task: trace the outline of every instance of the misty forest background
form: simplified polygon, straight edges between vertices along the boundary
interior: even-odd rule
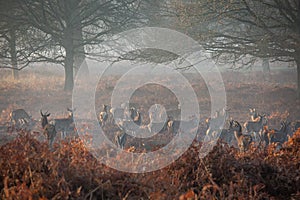
[[[160,51],[151,51],[151,49],[144,49],[126,56],[106,57],[106,52],[112,50],[102,46],[102,42],[118,33],[134,28],[153,26],[168,28],[179,31],[195,39],[206,51],[208,58],[221,65],[236,69],[243,68],[250,68],[260,63],[265,74],[270,72],[270,63],[275,62],[284,67],[296,66],[297,76],[297,87],[295,95],[300,96],[300,3],[296,0],[279,1],[275,0],[223,0],[219,1],[201,0],[54,0],[15,0],[7,1],[1,0],[0,5],[0,68],[11,68],[13,78],[18,79],[21,70],[36,63],[50,63],[63,66],[65,77],[64,91],[69,91],[73,89],[75,75],[82,62],[88,74],[88,67],[83,63],[86,58],[116,62],[120,60],[132,59],[152,63],[162,63],[178,59],[178,56]],[[45,67],[52,67],[55,65],[45,65]]]
[[[300,0],[294,0],[29,0],[0,0],[0,185],[0,199],[131,199],[153,199],[157,200],[172,199],[188,200],[197,199],[300,199],[300,129],[295,128],[300,118]],[[115,170],[104,164],[91,153],[100,150],[115,163],[121,159],[129,166],[133,164],[138,168],[145,163],[144,159],[127,160],[120,154],[115,154],[110,146],[91,149],[86,144],[92,140],[92,136],[97,134],[98,121],[90,120],[96,113],[100,113],[103,104],[111,105],[111,97],[120,76],[129,68],[125,63],[156,66],[160,64],[176,67],[188,81],[195,92],[201,113],[197,135],[187,151],[179,158],[167,166],[156,171],[144,173],[129,173]],[[193,65],[184,61],[197,50],[202,56],[200,66],[206,68],[206,61],[216,63],[221,73],[226,92],[226,104],[228,116],[223,128],[229,127],[228,119],[232,118],[243,124],[249,120],[249,108],[256,108],[259,114],[266,114],[268,123],[265,130],[273,133],[282,131],[282,122],[287,122],[290,126],[290,134],[283,144],[267,144],[261,141],[251,143],[248,150],[244,152],[239,150],[236,138],[229,144],[219,141],[205,157],[201,158],[201,147],[205,147],[206,132],[208,128],[207,120],[213,112],[209,87],[219,91],[218,82],[205,82],[199,73],[193,73]],[[92,77],[92,67],[85,61],[96,61],[100,68],[102,63],[111,63],[111,71],[106,71],[109,76],[104,76],[99,80],[95,93],[95,110],[89,111],[83,109],[87,117],[81,120],[82,126],[71,127],[70,134],[65,139],[62,135],[63,131],[58,131],[52,149],[48,145],[41,122],[41,111],[51,113],[49,120],[66,119],[66,108],[72,108],[72,93],[76,76],[79,68],[87,78]],[[106,45],[105,41],[115,44],[115,35],[131,29],[144,27],[160,27],[178,31],[194,39],[200,44],[201,50],[191,48],[182,56],[159,49],[141,49],[129,52],[121,52],[117,45]],[[130,104],[138,109],[142,116],[141,126],[146,127],[150,124],[149,110],[153,104],[161,104],[172,117],[180,114],[178,98],[169,89],[158,84],[148,84],[137,89],[131,97]],[[136,138],[128,135],[123,152],[142,153],[153,152],[170,143],[174,137],[181,137],[180,132],[174,134],[165,130],[149,138]],[[10,112],[19,108],[26,110],[31,117],[32,125],[19,128],[11,123]],[[120,130],[116,124],[108,122],[103,128],[105,134],[112,143]],[[132,90],[132,84],[125,84],[121,96]],[[138,76],[129,76],[131,83],[138,78],[143,79],[149,74]],[[173,77],[162,74],[164,82],[173,81]],[[174,80],[172,87],[185,88]],[[80,88],[84,93],[88,85],[83,84]],[[77,130],[84,132],[79,139]],[[187,105],[190,99],[186,98]]]

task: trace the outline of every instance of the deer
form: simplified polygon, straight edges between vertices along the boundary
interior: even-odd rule
[[[101,106],[103,107],[101,112],[99,114],[99,118],[100,124],[103,128],[105,126],[106,122],[108,119],[109,112],[108,109],[108,105],[103,104],[105,105]]]
[[[120,131],[118,131],[115,136],[115,142],[118,147],[122,149],[124,149],[125,144],[127,139],[127,134],[122,130]]]
[[[229,122],[229,128],[227,129],[222,129],[220,135],[219,139],[225,142],[230,145],[230,143],[231,145],[234,138],[234,129],[235,131],[233,124],[234,126],[234,121],[231,119]]]
[[[50,148],[52,148],[53,143],[56,136],[56,129],[54,125],[48,123],[48,119],[47,119],[50,115],[50,113],[46,112],[47,113],[43,113],[41,109],[40,112],[40,113],[42,117],[41,122],[41,123],[43,130],[43,134],[47,137],[48,143]]]
[[[300,127],[300,121],[296,121],[298,122],[295,122],[294,129],[294,131],[297,131]]]
[[[168,131],[168,133],[170,133],[174,134],[175,130],[175,122],[172,116],[168,116],[168,118],[166,122],[166,126]]]
[[[208,128],[212,128],[213,130],[218,129],[220,129],[222,125],[224,120],[226,120],[227,116],[228,116],[228,112],[230,109],[223,108],[222,110],[218,110],[216,111],[214,116],[212,117],[207,118],[205,121],[207,125]]]
[[[266,134],[268,141],[266,141],[266,143],[267,145],[273,143],[279,143],[281,146],[286,140],[287,142],[288,136],[288,128],[290,124],[290,121],[288,124],[286,121],[282,121],[281,124],[281,126],[279,130],[265,130],[265,133],[263,134]]]
[[[166,127],[166,122],[157,122],[150,120],[150,122],[146,127],[150,133],[160,133],[166,130],[167,126]]]
[[[136,108],[132,107],[130,109],[130,116],[134,123],[140,126],[142,121],[140,112],[139,112]]]
[[[236,138],[238,145],[239,148],[241,152],[245,152],[249,147],[252,142],[252,138],[251,135],[244,135],[242,132],[242,127],[236,120],[232,121],[232,126],[235,138]]]
[[[213,138],[215,137],[217,132],[222,130],[222,126],[227,117],[227,111],[229,111],[229,109],[223,108],[222,110],[218,110],[215,112],[215,116],[207,118],[205,121],[207,128],[206,135]]]
[[[254,122],[258,122],[260,119],[258,114],[255,108],[251,109],[252,108],[249,109],[251,121]]]
[[[163,106],[159,104],[154,104],[149,111],[149,120],[153,122],[160,122],[164,121],[167,116],[166,117],[166,113],[165,110]],[[175,115],[170,113],[181,111],[179,110],[169,110],[168,112],[169,114],[167,115],[173,115],[173,116]]]
[[[128,103],[122,103],[120,107],[113,107],[109,110],[109,114],[108,112],[110,119],[111,117],[110,121],[114,123],[119,122],[121,121],[119,120],[123,120],[129,117],[126,115],[130,115],[127,113],[129,113],[128,108]]]
[[[61,132],[61,138],[63,139],[68,135],[67,133],[71,131],[73,129],[72,124],[74,123],[73,114],[73,112],[77,109],[73,109],[67,108],[68,114],[69,115],[65,118],[57,118],[50,121],[50,123],[54,125],[56,129],[56,131]]]
[[[111,108],[109,112],[109,115],[111,119],[109,120],[114,123],[116,120],[116,118],[118,122],[119,119],[123,119],[124,115],[124,109],[120,108]]]
[[[31,121],[31,117],[28,114],[24,109],[16,109],[11,112],[9,116],[10,116],[10,120],[13,125],[18,127],[23,125],[30,124],[32,120]]]
[[[267,123],[267,120],[266,115],[258,115],[259,120],[257,121],[248,121],[244,123],[244,127],[246,130],[246,132],[251,134],[252,133],[254,134],[254,138],[257,142],[259,137],[261,141],[261,139],[263,128]]]
[[[198,124],[199,126],[198,119],[194,114],[193,116],[189,116],[189,118],[185,120],[175,120],[174,117],[170,116],[168,116],[167,121],[166,121],[164,126],[162,130],[166,130],[169,132],[167,133],[172,133],[174,135],[182,132],[194,130],[196,127],[198,130]]]
[[[211,139],[217,139],[222,141],[230,145],[231,145],[234,138],[234,130],[237,128],[234,128],[234,121],[231,119],[229,122],[229,128],[225,129],[208,129],[207,135],[211,137]],[[216,136],[218,136],[217,134],[219,133],[219,137]]]

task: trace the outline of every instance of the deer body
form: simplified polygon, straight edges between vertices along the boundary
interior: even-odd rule
[[[58,118],[51,120],[51,125],[52,123],[55,127],[56,131],[61,132],[61,138],[65,138],[66,137],[68,132],[69,132],[73,129],[72,124],[74,123],[73,114],[73,112],[76,110],[67,108],[67,109],[69,113],[67,118]]]
[[[21,126],[25,124],[29,124],[31,122],[31,118],[28,114],[24,109],[16,109],[18,110],[14,110],[10,113],[10,117],[11,123],[17,126]]]
[[[100,124],[101,126],[105,126],[106,122],[108,118],[108,107],[107,105],[103,105],[103,109],[99,114],[99,118]]]
[[[258,133],[260,138],[261,137],[263,128],[267,123],[267,119],[266,119],[265,115],[260,115],[258,116],[259,120],[253,121],[249,121],[245,122],[244,127],[246,129],[247,133],[253,133],[256,141],[258,141]]]
[[[41,122],[43,130],[44,135],[47,136],[48,143],[50,148],[52,148],[53,143],[56,136],[56,132],[57,133],[54,125],[48,123],[48,119],[47,119],[50,115],[50,113],[47,113],[47,112],[43,114],[42,111],[40,111],[42,118]]]
[[[300,122],[299,121],[295,123],[294,127],[294,131],[297,131],[300,127]]]
[[[234,135],[237,141],[239,149],[241,150],[239,151],[246,151],[249,147],[252,141],[252,137],[249,135],[243,135],[242,131],[242,127],[241,126],[237,121],[233,121],[234,133]]]
[[[289,123],[283,121],[282,123],[281,121],[281,126],[280,130],[268,130],[267,133],[268,142],[267,142],[268,144],[273,143],[278,143],[283,144],[286,140],[287,142],[288,136],[288,129]]]
[[[230,124],[228,129],[222,129],[220,135],[219,139],[220,139],[230,145],[231,144],[232,144],[234,137],[234,130],[235,130],[233,126],[233,120],[232,120],[228,123]]]
[[[255,108],[251,109],[250,107],[249,112],[250,110],[250,115],[251,121],[256,122],[258,122],[260,119],[258,114]]]
[[[115,137],[115,142],[119,148],[124,149],[125,144],[126,142],[127,136],[125,132],[124,131],[121,131],[117,132],[117,133]]]
[[[140,112],[135,108],[133,107],[131,108],[130,109],[130,117],[133,121],[134,123],[140,126],[142,121]]]

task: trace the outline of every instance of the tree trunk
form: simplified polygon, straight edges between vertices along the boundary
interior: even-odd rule
[[[65,70],[65,81],[64,90],[67,91],[72,91],[74,85],[73,70],[73,49],[71,48],[66,48],[66,55],[64,68]]]
[[[269,74],[270,72],[269,59],[267,58],[263,58],[262,63],[263,73],[265,74]]]
[[[265,81],[269,81],[270,77],[270,70],[269,59],[267,58],[263,58],[262,63],[263,76]]]
[[[88,67],[85,62],[84,64],[85,59],[85,55],[84,44],[83,40],[82,29],[80,25],[79,24],[79,27],[75,29],[74,34],[74,73],[75,71],[74,75],[75,77],[80,67],[83,68],[82,71],[85,74],[81,74],[87,76],[89,73]],[[80,24],[80,22],[78,23]]]
[[[298,57],[296,59],[295,57],[295,61],[297,66],[297,97],[300,101],[300,58]]]
[[[79,0],[75,0],[74,2],[73,0],[73,9],[72,9],[74,13],[74,30],[73,35],[74,41],[73,39],[74,53],[74,77],[75,77],[80,67],[82,68],[83,75],[87,76],[89,74],[88,65],[87,67],[86,63],[82,63],[85,61],[85,55],[84,42],[82,28],[82,20],[80,10],[78,9],[80,2]]]
[[[73,70],[74,58],[74,54],[73,39],[72,35],[73,37],[72,31],[70,28],[66,28],[65,33],[65,42],[64,40],[66,54],[65,57],[65,61],[64,65],[65,71],[65,81],[64,90],[67,91],[72,91],[74,84]]]
[[[16,50],[16,33],[14,28],[13,28],[11,29],[10,30],[10,42],[9,40],[10,46],[11,63],[12,67],[12,75],[13,79],[17,80],[18,78],[19,80],[19,75],[17,59]]]

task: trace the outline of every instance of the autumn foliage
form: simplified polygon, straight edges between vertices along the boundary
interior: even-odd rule
[[[69,141],[63,141],[54,145],[54,150],[50,151],[46,143],[37,141],[33,136],[28,133],[20,131],[16,139],[0,147],[0,179],[1,199],[121,199],[178,199],[182,200],[197,199],[286,199],[292,198],[296,199],[300,197],[300,173],[299,169],[300,153],[300,133],[299,129],[285,144],[279,151],[273,144],[267,148],[260,148],[254,147],[242,154],[236,149],[220,143],[202,160],[198,156],[201,143],[194,142],[188,151],[175,162],[163,169],[153,172],[141,174],[131,174],[114,170],[99,163],[87,150],[80,139]]]
[[[253,146],[246,153],[240,153],[238,149],[220,143],[203,159],[199,159],[199,151],[202,143],[195,140],[188,150],[177,160],[168,166],[158,171],[140,174],[133,174],[117,171],[102,164],[89,152],[81,139],[65,140],[59,140],[54,143],[53,150],[49,150],[46,140],[41,133],[40,122],[36,121],[37,127],[32,131],[6,131],[9,113],[12,109],[23,108],[31,114],[35,120],[40,119],[39,109],[50,110],[52,118],[59,117],[64,117],[64,110],[71,105],[71,95],[60,90],[63,84],[63,78],[49,74],[45,77],[41,75],[29,75],[19,82],[13,82],[3,79],[0,85],[1,90],[0,141],[0,199],[18,199],[22,200],[31,199],[137,199],[151,199],[155,200],[174,199],[186,200],[201,199],[300,199],[300,131],[296,132],[283,146],[280,150],[273,144],[266,148]],[[252,106],[263,112],[268,112],[269,126],[277,128],[281,121],[289,117],[294,120],[299,120],[299,104],[294,97],[289,74],[284,80],[285,86],[277,86],[277,82],[282,75],[273,76],[274,80],[268,84],[254,84],[234,82],[239,78],[246,79],[239,74],[233,76],[237,78],[232,80],[233,73],[230,73],[225,82],[228,104],[231,109],[229,114],[236,120],[243,122],[248,119],[248,107]],[[139,110],[145,114],[150,105],[157,102],[166,105],[173,101],[172,96],[161,96],[161,90],[157,85],[139,90],[132,100],[141,105],[145,105]],[[99,84],[99,91],[96,95],[96,102],[99,106],[103,103],[108,103],[113,81],[105,80]],[[199,104],[203,113],[203,119],[209,115],[209,104],[204,86],[195,82],[195,91],[199,92]],[[130,138],[125,146],[125,150],[131,151],[136,144]],[[205,125],[201,124],[199,131],[200,135],[205,133]],[[156,146],[150,143],[151,151],[160,147],[160,143]],[[167,139],[167,136],[159,135],[159,139]],[[151,99],[144,98],[147,94]],[[118,156],[114,159],[123,159]]]

